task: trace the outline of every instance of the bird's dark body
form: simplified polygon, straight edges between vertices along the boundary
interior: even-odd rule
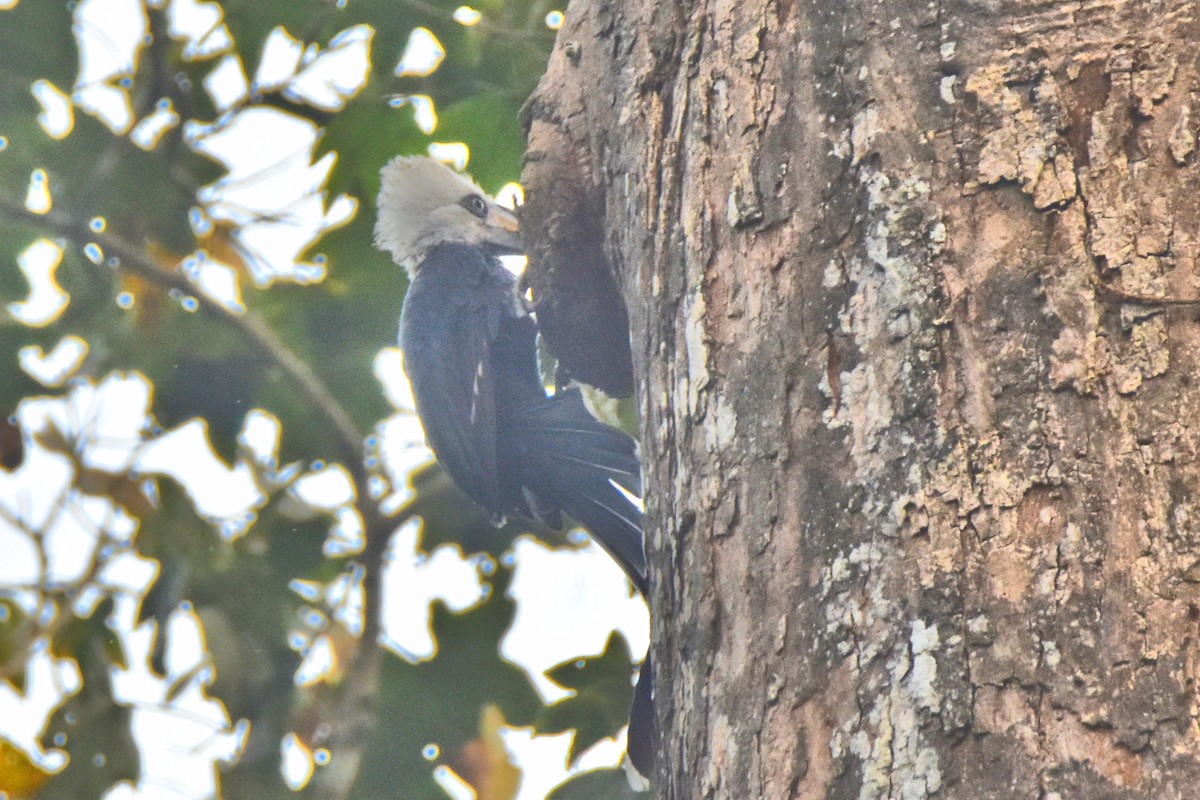
[[[402,310],[400,342],[417,409],[429,443],[446,472],[471,499],[495,515],[533,518],[558,529],[563,513],[584,526],[615,559],[642,595],[649,595],[642,543],[641,474],[636,444],[630,436],[593,418],[578,388],[547,394],[538,369],[537,326],[518,297],[515,278],[501,265],[499,254],[522,252],[518,219],[468,178],[429,158],[400,156],[382,168],[375,243],[413,276]],[[627,749],[630,763],[645,777],[653,773],[655,734],[650,656],[643,662],[630,713]]]
[[[495,256],[471,245],[446,243],[431,248],[420,263],[403,304],[400,341],[416,404],[429,444],[456,484],[479,505],[496,514],[535,518],[558,528],[560,510],[585,526],[625,570],[640,591],[645,591],[645,566],[641,540],[642,512],[614,483],[635,496],[641,495],[640,466],[634,440],[622,431],[595,420],[576,388],[547,395],[538,370],[535,324],[519,302],[514,279]]]

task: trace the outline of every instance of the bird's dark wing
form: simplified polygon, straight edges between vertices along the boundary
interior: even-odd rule
[[[432,249],[421,264],[406,297],[401,320],[401,346],[405,354],[405,366],[429,444],[456,484],[478,503],[496,514],[508,511],[504,498],[505,476],[500,468],[497,444],[497,375],[512,367],[497,362],[520,359],[512,350],[528,349],[525,357],[536,381],[535,331],[516,301],[513,278],[493,259],[473,248],[461,245],[445,245]],[[496,341],[504,342],[504,354],[497,355]]]
[[[577,388],[547,397],[536,368],[536,327],[517,301],[514,280],[495,259],[469,246],[448,244],[432,249],[420,266],[406,296],[401,323],[401,344],[405,354],[405,365],[429,444],[456,484],[479,504],[496,513],[535,514],[552,523],[559,509],[587,528],[618,562],[641,592],[645,590],[645,562],[642,544],[641,473],[635,441],[627,434],[593,418]]]
[[[639,590],[646,593],[645,560],[642,540],[641,473],[636,444],[628,434],[598,421],[590,413],[579,390],[573,387],[526,407],[519,441],[522,452],[520,462],[522,483],[536,495],[540,504],[561,509],[589,530],[597,541],[613,556]]]

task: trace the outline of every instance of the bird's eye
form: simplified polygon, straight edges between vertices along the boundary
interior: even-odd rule
[[[486,201],[480,195],[469,195],[461,201],[462,206],[474,215],[480,218],[486,218],[488,210]]]

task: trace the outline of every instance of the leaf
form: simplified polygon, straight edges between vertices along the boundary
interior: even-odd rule
[[[17,470],[23,462],[25,453],[23,439],[20,428],[14,416],[9,418],[0,418],[0,468],[9,471]]]
[[[0,64],[7,81],[31,83],[34,79],[45,78],[60,86],[71,86],[74,78],[74,66],[77,62],[75,43],[69,36],[31,36],[30,32],[69,31],[72,23],[71,17],[73,5],[63,2],[35,2],[19,2],[16,7],[0,13]],[[8,106],[0,102],[0,108]]]
[[[88,495],[108,497],[134,516],[141,518],[147,516],[155,510],[153,499],[145,491],[145,481],[125,475],[114,474],[80,467],[77,471],[76,482],[79,490]]]
[[[575,660],[558,665],[547,672],[548,677],[576,694],[547,708],[539,718],[537,726],[540,732],[555,733],[576,729],[568,760],[573,764],[579,755],[601,739],[614,736],[627,722],[633,693],[630,654],[624,637],[615,632],[611,635],[604,652],[598,657]]]
[[[499,708],[505,718],[517,725],[529,724],[543,706],[524,672],[498,655],[499,640],[511,622],[515,603],[504,594],[509,572],[499,570],[489,600],[462,615],[435,604],[433,628],[438,642],[438,654],[432,661],[413,666],[390,654],[384,661],[375,732],[364,754],[363,769],[352,796],[362,799],[393,796],[397,785],[406,786],[405,798],[445,798],[432,780],[416,782],[416,776],[429,776],[435,764],[421,754],[428,744],[436,744],[445,758],[456,759],[465,745],[478,736],[480,711],[491,704]]]
[[[225,3],[225,23],[234,37],[237,48],[242,54],[250,73],[257,69],[263,46],[269,33],[277,27],[283,26],[295,37],[305,41],[324,38],[321,31],[346,27],[344,14],[335,13],[335,4],[321,0],[291,0],[286,3],[264,3],[259,0],[233,0]]]
[[[379,189],[379,169],[395,155],[423,153],[430,139],[416,126],[411,107],[393,108],[375,85],[368,85],[355,101],[329,121],[321,146],[339,153],[339,162],[328,186],[331,195],[346,193],[359,197],[365,204],[363,212],[373,224],[375,198]],[[362,244],[373,247],[370,236],[361,239]],[[364,129],[372,131],[371,135],[363,136]]]
[[[0,598],[0,674],[7,675],[9,681],[19,691],[24,691],[25,671],[23,662],[18,669],[13,662],[16,657],[26,658],[27,650],[38,633],[34,622],[16,602],[6,598]]]
[[[524,134],[518,118],[522,99],[511,98],[495,94],[483,94],[440,108],[437,136],[440,141],[464,141],[471,149],[470,173],[486,191],[495,192],[505,184],[519,178],[524,147]]]
[[[492,515],[467,497],[457,486],[441,466],[435,462],[415,470],[410,476],[410,482],[416,494],[406,511],[422,518],[424,525],[422,531],[422,548],[430,552],[441,544],[458,543],[468,552],[483,552],[498,557],[511,546],[513,539],[526,528],[514,520],[502,527],[494,526]]]
[[[38,796],[40,800],[72,800],[84,797],[100,797],[117,781],[135,779],[139,771],[140,757],[131,729],[131,709],[113,699],[110,672],[114,664],[108,656],[108,640],[113,634],[103,623],[111,606],[102,604],[91,617],[92,623],[68,625],[74,632],[64,637],[56,637],[53,649],[57,653],[69,652],[75,658],[82,676],[82,689],[58,709],[49,722],[43,737],[43,746],[64,748],[71,759],[67,767],[55,775]]]
[[[652,796],[650,792],[637,792],[632,789],[623,771],[619,769],[606,769],[586,772],[561,785],[548,795],[547,800],[630,800]]]
[[[228,606],[207,605],[195,608],[203,627],[205,645],[215,669],[216,676],[209,693],[221,698],[234,717],[246,716],[259,707],[263,697],[269,695],[272,682],[283,676],[271,663],[273,659],[269,652],[271,640],[259,638],[277,636],[278,632],[273,625],[254,628],[239,628],[230,617]],[[283,662],[294,661],[294,657]]]
[[[54,420],[50,420],[45,428],[35,432],[33,437],[37,444],[46,450],[66,456],[71,459],[75,460],[75,448],[71,441]]]
[[[479,800],[513,800],[521,784],[522,772],[511,760],[501,734],[501,728],[507,724],[503,714],[495,704],[487,704],[480,710],[479,737],[464,745],[457,760],[463,777],[473,786]]]
[[[0,737],[0,796],[11,797],[15,800],[34,796],[53,774],[42,769],[22,750],[5,738]]]
[[[0,408],[15,408],[23,398],[44,394],[44,388],[26,374],[19,366],[17,352],[21,347],[31,344],[40,344],[50,346],[53,334],[47,329],[35,331],[13,324],[0,324],[0,375],[4,376],[0,383]],[[0,259],[5,258],[7,254],[0,252]],[[0,266],[0,275],[6,271]],[[0,232],[4,228],[0,224]]]
[[[188,354],[183,344],[174,349],[175,365],[169,374],[150,374],[157,390],[156,415],[165,426],[175,426],[195,417],[201,417],[208,422],[209,440],[215,452],[227,463],[233,463],[237,456],[237,437],[242,427],[246,413],[259,405],[258,401],[264,387],[268,364],[264,356],[253,352],[219,358],[196,354]]]

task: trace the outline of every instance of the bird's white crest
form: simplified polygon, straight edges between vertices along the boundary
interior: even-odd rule
[[[512,247],[516,236],[509,231],[498,230],[463,207],[460,201],[471,195],[478,195],[499,213],[508,214],[470,178],[431,158],[402,156],[393,159],[382,168],[375,236],[376,246],[390,253],[396,262],[414,270],[424,252],[435,244],[450,242],[473,244],[498,243]]]

